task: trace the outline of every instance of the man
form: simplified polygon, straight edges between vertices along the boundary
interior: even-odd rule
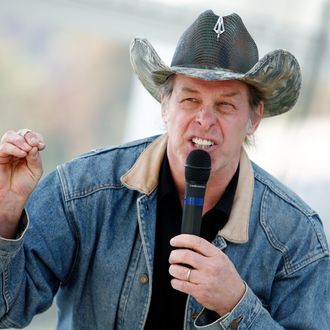
[[[17,327],[26,325],[34,315],[47,309],[57,293],[58,329],[284,329],[329,329],[329,251],[320,219],[301,199],[248,159],[242,145],[255,132],[262,117],[277,115],[291,109],[297,100],[301,83],[299,66],[292,54],[279,49],[258,60],[257,47],[238,15],[218,16],[207,10],[186,30],[180,39],[170,67],[164,64],[150,44],[144,39],[134,39],[131,50],[132,65],[143,85],[161,104],[161,113],[168,132],[162,136],[147,138],[110,149],[91,152],[61,166],[37,184],[42,172],[39,152],[45,148],[41,135],[26,129],[17,132],[9,131],[3,136],[0,147],[0,254],[2,279],[1,284],[0,323],[2,327]],[[201,236],[180,234],[182,207],[185,186],[184,167],[188,154],[197,148],[209,152],[212,168],[205,195]]]

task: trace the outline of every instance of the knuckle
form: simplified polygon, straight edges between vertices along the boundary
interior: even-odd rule
[[[175,254],[176,250],[175,250],[171,252],[169,256],[169,260],[168,258],[169,263],[173,263],[175,259],[176,253]]]
[[[198,238],[196,235],[196,241],[195,243],[198,249],[202,249],[203,248],[205,244],[205,240],[202,238],[198,236]]]
[[[9,137],[14,135],[15,133],[14,131],[10,130],[6,131],[2,136],[1,139],[1,143],[2,143],[8,140]]]
[[[43,141],[44,140],[42,134],[41,134],[37,132],[35,132],[36,137],[41,141]]]
[[[180,284],[179,284],[181,288],[181,291],[187,292],[189,289],[189,285],[190,283],[186,281],[180,281]]]
[[[0,145],[0,152],[3,154],[9,154],[11,146],[9,143],[5,142],[1,142]]]
[[[187,269],[182,267],[181,267],[179,271],[179,275],[181,279],[182,278],[185,279],[187,275]]]
[[[195,244],[199,246],[202,244],[203,239],[199,236],[194,236],[193,240],[194,239],[195,240]]]
[[[188,260],[191,256],[191,251],[187,249],[183,249],[185,250],[182,250],[180,254],[181,254],[181,259],[186,260]]]

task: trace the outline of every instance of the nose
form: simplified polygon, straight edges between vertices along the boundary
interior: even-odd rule
[[[209,107],[203,106],[196,115],[196,120],[202,128],[206,131],[207,131],[214,125],[216,121],[216,117],[215,113],[211,107]]]

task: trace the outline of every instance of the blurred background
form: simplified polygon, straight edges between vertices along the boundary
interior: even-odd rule
[[[227,15],[235,12],[239,14],[258,45],[260,57],[277,48],[283,48],[293,53],[300,63],[303,76],[303,85],[300,99],[293,110],[288,113],[263,121],[255,137],[255,146],[247,150],[251,158],[294,190],[321,215],[327,235],[330,240],[330,154],[329,150],[330,130],[330,0],[272,0],[190,1],[158,0],[154,1],[140,0],[0,0],[0,135],[9,129],[29,128],[39,131],[45,138],[47,149],[42,153],[46,174],[59,164],[91,149],[104,147],[163,132],[158,105],[142,87],[132,72],[129,59],[129,45],[134,36],[146,37],[154,46],[164,61],[169,64],[177,41],[184,29],[205,9],[213,9],[216,14]],[[52,307],[48,312],[35,318],[28,329],[55,329],[56,317],[56,308]]]

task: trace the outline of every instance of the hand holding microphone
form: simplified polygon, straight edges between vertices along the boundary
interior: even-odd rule
[[[183,214],[182,221],[181,234],[192,234],[190,235],[179,235],[171,239],[170,244],[175,249],[171,252],[169,260],[170,264],[169,272],[172,277],[171,284],[173,288],[192,296],[202,305],[208,309],[214,311],[220,315],[224,315],[232,310],[242,297],[245,291],[245,285],[235,267],[224,252],[203,238],[199,237],[201,225],[206,185],[209,178],[211,167],[211,160],[209,154],[203,150],[194,150],[188,156],[186,161],[185,170],[186,185],[185,190]]]

